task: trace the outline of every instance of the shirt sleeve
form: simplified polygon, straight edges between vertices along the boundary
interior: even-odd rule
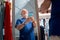
[[[18,19],[16,22],[15,27],[16,27],[21,24],[21,20]]]

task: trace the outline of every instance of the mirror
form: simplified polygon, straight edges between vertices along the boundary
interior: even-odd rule
[[[35,25],[36,27],[35,28],[32,21],[32,25],[31,25],[30,21],[27,23],[24,24],[24,22],[26,19],[23,18],[23,16],[22,16],[23,14],[22,13],[25,13],[25,11],[28,11],[28,18],[31,18],[33,16],[34,17],[34,21],[36,21],[37,24],[37,21],[36,20],[38,19],[36,18],[36,8],[35,7],[36,5],[35,5],[36,0],[15,0],[15,26],[16,28],[15,28],[15,38],[16,38],[16,40],[19,40],[20,39],[20,40],[38,40],[38,26],[37,25]],[[19,27],[17,27],[18,25],[16,26],[16,24],[20,24],[20,26]],[[23,25],[22,27],[22,29],[20,29],[21,25]],[[25,11],[22,12],[23,8]],[[18,19],[22,21],[17,21]],[[25,27],[27,27],[26,29]],[[25,20],[23,21],[23,20]],[[31,26],[33,26],[31,27]],[[31,30],[29,31],[29,30]],[[22,18],[23,18],[23,19]],[[24,24],[24,25],[23,24]],[[30,26],[29,25],[30,25]],[[19,29],[19,30],[18,30]],[[26,33],[27,32],[27,33]]]

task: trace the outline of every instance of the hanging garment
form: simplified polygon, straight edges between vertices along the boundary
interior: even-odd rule
[[[5,2],[5,14],[4,21],[4,25],[5,33],[4,40],[13,40],[12,31],[12,26],[10,20],[11,22],[10,17],[10,9],[11,5],[10,7],[10,2]]]
[[[3,11],[4,6],[1,2],[0,7],[0,40],[3,40],[3,27],[4,15],[4,9]]]

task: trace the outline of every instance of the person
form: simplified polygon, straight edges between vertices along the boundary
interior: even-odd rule
[[[50,40],[60,40],[60,0],[44,0],[44,1],[41,5],[40,10],[41,14],[42,12],[43,14],[48,12],[49,10],[48,9],[50,6],[51,3],[51,17],[49,21],[49,32]]]
[[[20,31],[20,35],[19,40],[35,40],[34,31],[35,26],[36,28],[36,20],[35,22],[33,15],[32,17],[28,17],[28,11],[26,9],[22,9],[21,14],[22,18],[21,19],[17,19],[16,26],[15,27]]]

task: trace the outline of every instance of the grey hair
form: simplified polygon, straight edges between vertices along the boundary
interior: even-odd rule
[[[23,9],[22,8],[21,13],[23,10],[27,12],[25,13],[28,13],[28,10],[27,9]]]

